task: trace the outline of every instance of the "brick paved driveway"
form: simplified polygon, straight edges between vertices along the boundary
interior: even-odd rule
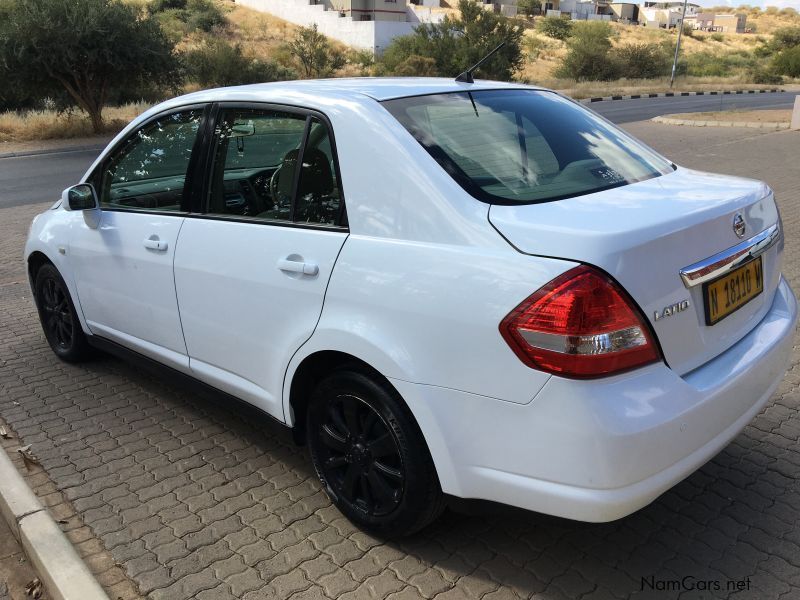
[[[20,261],[23,239],[30,219],[42,205],[0,210],[0,416],[39,457],[46,471],[32,478],[113,597],[136,597],[137,591],[154,599],[209,598],[438,598],[583,598],[674,597],[800,598],[800,431],[797,347],[792,369],[769,407],[727,448],[701,470],[638,514],[611,524],[591,525],[501,508],[472,511],[469,516],[449,512],[433,527],[410,539],[388,544],[357,531],[333,508],[317,484],[304,450],[295,448],[278,426],[185,392],[114,358],[101,358],[85,366],[63,365],[51,354],[40,331]],[[795,288],[800,290],[800,134],[631,124],[628,128],[683,165],[763,178],[772,184],[780,199],[788,237],[785,269]],[[712,591],[642,591],[643,579],[662,589],[687,575],[701,589],[707,579]],[[733,593],[726,590],[729,581],[747,588]]]

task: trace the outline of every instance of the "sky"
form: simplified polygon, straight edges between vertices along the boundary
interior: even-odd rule
[[[778,8],[783,8],[790,7],[800,11],[800,0],[689,0],[690,2],[704,6],[722,6],[726,5],[734,7],[744,4],[751,6],[757,6],[763,9],[768,6],[774,6]]]

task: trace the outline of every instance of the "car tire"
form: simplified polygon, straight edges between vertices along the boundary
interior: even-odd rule
[[[44,264],[36,273],[34,286],[37,306],[41,324],[46,338],[53,352],[61,359],[68,362],[79,362],[91,357],[91,349],[82,328],[67,286],[57,269],[51,264]]]
[[[307,438],[314,467],[329,496],[338,509],[356,525],[385,537],[402,537],[420,530],[437,518],[444,508],[444,499],[432,459],[419,427],[405,404],[394,389],[380,377],[357,367],[338,371],[322,380],[313,391],[308,408],[307,421]]]

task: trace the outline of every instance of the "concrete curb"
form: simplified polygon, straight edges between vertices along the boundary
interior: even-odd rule
[[[688,92],[676,92],[646,93],[630,95],[619,95],[604,97],[599,97],[585,98],[577,101],[584,104],[590,104],[595,102],[606,101],[668,97],[679,97],[708,95],[712,96],[719,95],[739,95],[769,93],[782,93],[786,90],[774,88],[774,89],[742,90],[706,91]]]
[[[703,127],[734,127],[759,129],[782,130],[790,128],[790,124],[781,122],[747,122],[725,121],[706,121],[687,119],[681,119],[664,116],[658,116],[650,119],[652,122],[669,125]]]
[[[0,153],[0,159],[21,157],[41,155],[67,153],[87,151],[96,151],[98,152],[106,147],[106,144],[101,145],[67,146],[58,148],[24,151],[16,152]]]
[[[34,567],[50,597],[56,600],[109,600],[107,595],[80,558],[62,530],[30,489],[5,451],[0,451],[0,511]]]

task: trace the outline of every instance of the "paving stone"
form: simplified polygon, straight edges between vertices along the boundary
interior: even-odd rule
[[[266,585],[256,569],[248,567],[242,572],[228,576],[225,580],[229,585],[234,596],[241,597],[248,592],[259,589]]]

